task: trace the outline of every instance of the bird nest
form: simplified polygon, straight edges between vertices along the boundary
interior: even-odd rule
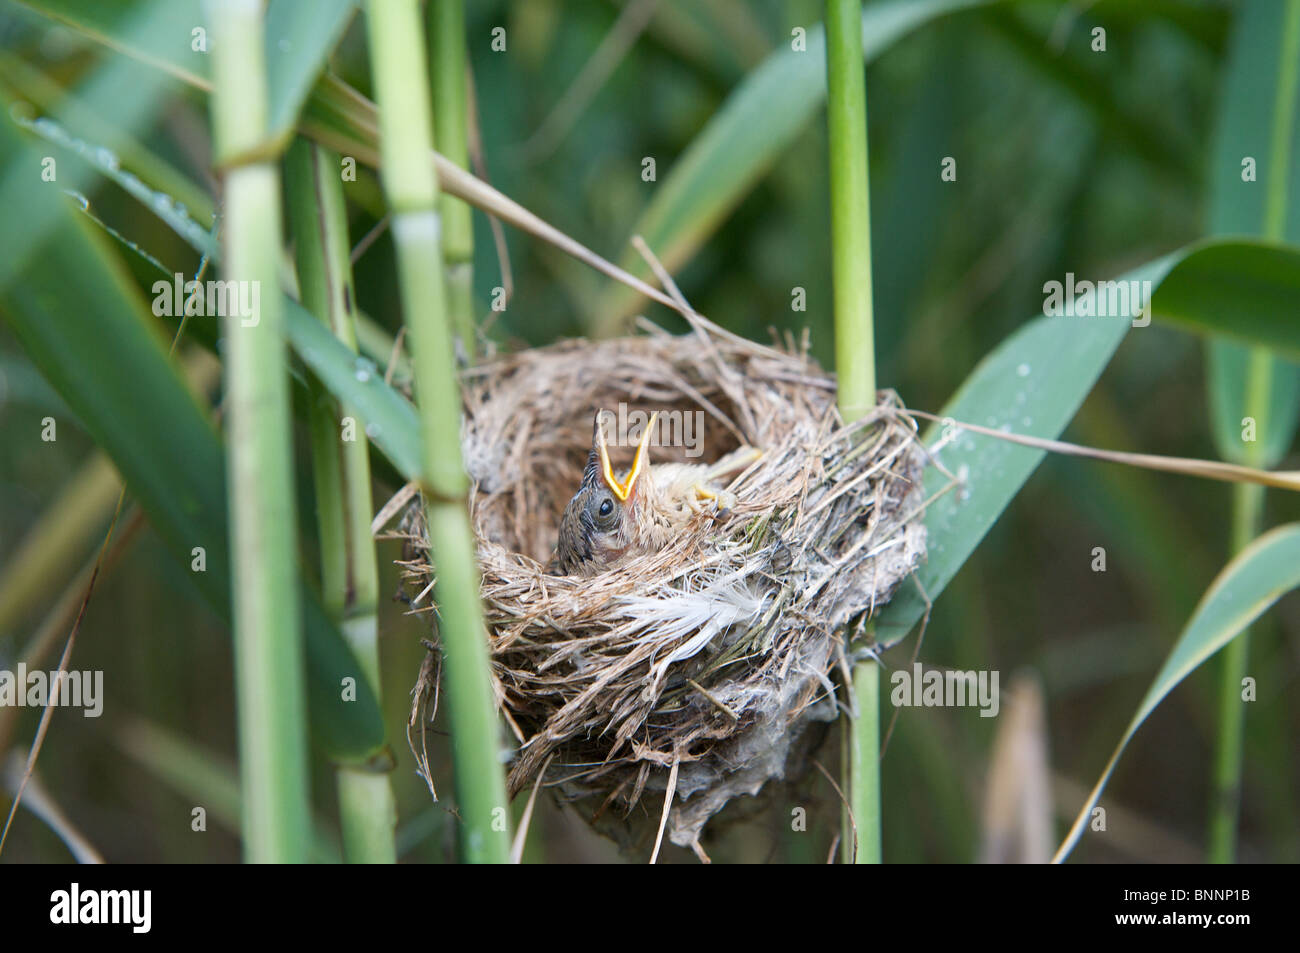
[[[600,342],[569,342],[501,357],[465,372],[462,435],[497,703],[518,744],[507,775],[510,795],[542,783],[578,805],[595,825],[627,846],[649,844],[668,794],[667,834],[674,843],[696,849],[705,823],[733,799],[802,770],[811,726],[837,716],[836,673],[846,676],[860,626],[916,567],[926,552],[920,481],[926,454],[895,393],[883,391],[873,412],[847,426],[836,409],[836,382],[798,347],[762,347],[698,319],[692,333],[678,338],[656,329],[647,335]],[[747,469],[727,477],[728,512],[701,508],[664,549],[590,577],[552,574],[560,515],[582,480],[595,410],[603,408],[633,423],[658,410],[661,441],[649,450],[652,462],[710,462],[746,444],[763,452]],[[408,544],[404,570],[415,611],[429,611],[434,571],[419,506],[410,506],[400,525]],[[427,667],[416,694],[429,702]]]

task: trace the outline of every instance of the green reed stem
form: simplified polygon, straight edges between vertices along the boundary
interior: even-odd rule
[[[1250,632],[1247,628],[1223,648],[1220,661],[1219,716],[1215,745],[1207,853],[1208,862],[1224,864],[1235,861],[1244,757],[1245,706],[1241,694],[1249,658]],[[1262,524],[1265,487],[1248,484],[1235,484],[1233,488],[1231,546],[1234,555],[1250,544],[1258,534]],[[1249,353],[1245,405],[1246,415],[1255,419],[1259,428],[1270,427],[1269,399],[1274,358],[1264,349],[1252,349]],[[1249,445],[1243,459],[1248,466],[1266,465],[1256,443]]]
[[[1208,860],[1213,863],[1232,863],[1235,858],[1243,760],[1244,725],[1245,707],[1241,696],[1243,679],[1246,675],[1249,655],[1249,630],[1242,632],[1225,646],[1221,654],[1218,732],[1215,747],[1211,816],[1209,826]],[[1238,484],[1233,487],[1232,550],[1238,553],[1254,540],[1261,524],[1264,490],[1261,486]]]
[[[364,422],[352,408],[340,405],[316,379],[311,380],[309,418],[320,543],[322,588],[325,605],[354,651],[377,698],[381,695],[378,638],[378,561],[369,526],[372,510],[369,455]],[[292,220],[301,301],[351,350],[356,353],[355,296],[349,255],[350,247],[339,155],[300,138],[291,147],[287,166]],[[335,769],[345,858],[350,862],[395,863],[396,808],[388,770],[341,764]]]
[[[844,419],[854,421],[876,405],[872,290],[867,121],[860,0],[826,0],[826,26],[834,319],[839,408]],[[879,759],[879,672],[874,660],[858,665],[852,682],[858,716],[851,726],[849,796],[857,831],[856,861],[860,863],[881,862],[881,813]],[[843,831],[846,840],[854,836],[851,828]]]
[[[879,706],[879,667],[873,659],[855,666],[853,689],[858,708],[857,718],[852,725],[851,773],[850,777],[851,799],[858,831],[857,863],[881,863],[880,755],[879,746],[880,723]]]
[[[216,165],[224,171],[224,276],[257,291],[257,313],[242,316],[235,306],[223,317],[228,494],[232,541],[232,587],[244,846],[246,859],[257,862],[304,862],[311,846],[302,637],[298,599],[295,502],[292,485],[290,408],[279,277],[281,247],[280,180],[275,162],[264,160],[239,163],[238,156],[254,154],[267,133],[267,91],[262,2],[255,0],[209,3],[213,76],[212,121]]]
[[[841,411],[846,420],[858,419],[876,405],[873,321],[867,120],[860,0],[826,0],[826,18],[832,250],[836,360]]]
[[[428,18],[431,53],[431,82],[433,102],[434,137],[440,152],[460,168],[469,169],[467,72],[463,0],[429,0]],[[446,283],[447,306],[452,324],[469,360],[473,360],[476,345],[473,297],[473,264],[474,242],[471,207],[462,200],[443,192],[437,201],[442,225],[442,249]]]
[[[490,675],[486,633],[479,596],[479,576],[467,505],[468,484],[459,441],[461,402],[442,269],[428,266],[440,258],[438,184],[430,158],[433,143],[426,67],[417,0],[371,0],[368,7],[370,54],[379,118],[384,186],[390,208],[423,442],[422,485],[429,538],[437,567],[436,588],[444,663],[446,701],[450,716],[463,858],[475,862],[507,862],[510,847],[504,781],[499,757],[501,746]]]

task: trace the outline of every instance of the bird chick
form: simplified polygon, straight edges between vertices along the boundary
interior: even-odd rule
[[[595,413],[592,444],[581,485],[563,512],[552,570],[556,574],[591,576],[661,549],[682,530],[691,517],[709,505],[720,518],[728,515],[736,500],[733,494],[712,484],[722,476],[742,469],[760,455],[754,448],[742,447],[713,464],[663,464],[651,467],[647,452],[658,414],[652,414],[639,441],[631,469],[616,477],[610,462],[602,424],[603,411]]]

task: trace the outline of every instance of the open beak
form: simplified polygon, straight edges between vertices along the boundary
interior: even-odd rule
[[[658,414],[657,410],[650,417],[645,427],[637,448],[633,464],[625,480],[621,482],[615,477],[608,454],[603,428],[598,421],[596,429],[601,471],[604,481],[619,500],[624,503],[631,495],[637,481],[648,468],[648,448]]]

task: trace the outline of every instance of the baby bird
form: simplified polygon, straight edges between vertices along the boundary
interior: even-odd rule
[[[652,414],[641,436],[631,468],[619,478],[612,470],[602,425],[603,410],[597,412],[594,420],[592,445],[580,487],[567,505],[560,523],[559,536],[551,571],[561,575],[591,576],[661,549],[683,528],[692,516],[711,503],[717,516],[726,517],[735,503],[734,495],[712,484],[720,477],[742,470],[759,456],[759,451],[745,445],[712,464],[661,464],[651,468],[647,452],[658,414]]]

